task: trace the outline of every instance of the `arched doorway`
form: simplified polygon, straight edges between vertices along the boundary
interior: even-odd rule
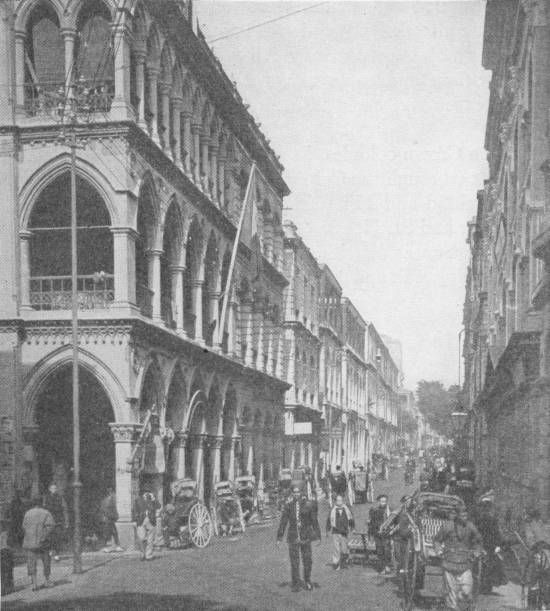
[[[80,464],[82,489],[81,494],[81,511],[83,532],[96,530],[100,503],[109,488],[115,489],[115,447],[109,424],[115,420],[111,403],[105,391],[97,379],[87,369],[79,367],[80,444],[81,448]],[[72,367],[67,364],[50,375],[44,383],[36,402],[35,417],[39,431],[35,445],[40,487],[43,492],[52,481],[56,483],[72,510],[73,434],[72,395]]]

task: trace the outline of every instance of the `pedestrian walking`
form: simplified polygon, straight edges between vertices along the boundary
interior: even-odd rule
[[[292,498],[285,503],[276,537],[277,545],[281,544],[286,530],[291,570],[291,587],[293,592],[297,592],[301,589],[300,572],[300,556],[302,561],[304,578],[304,588],[309,591],[313,590],[311,582],[312,560],[312,552],[311,545],[312,541],[321,541],[321,534],[317,516],[316,501],[309,501],[302,494],[300,487],[295,485],[292,489]]]
[[[503,544],[503,539],[493,503],[487,499],[482,499],[477,514],[476,526],[481,535],[485,554],[482,565],[480,588],[481,594],[491,594],[493,587],[507,584],[508,581],[505,575],[501,553],[501,547]]]
[[[102,501],[100,505],[100,519],[101,535],[104,547],[103,552],[109,552],[114,551],[119,552],[123,551],[120,545],[116,524],[118,517],[116,502],[116,496],[113,489],[109,488],[106,496]],[[112,539],[112,546],[108,545]]]
[[[65,535],[69,527],[69,516],[67,504],[62,494],[60,493],[56,484],[52,482],[49,487],[47,492],[44,497],[43,502],[43,506],[53,517],[55,523],[55,527],[51,537],[51,554],[55,561],[59,561],[59,553],[63,546],[65,539]]]
[[[42,560],[45,583],[45,587],[52,587],[50,579],[51,569],[51,558],[50,556],[51,538],[55,531],[56,524],[54,518],[51,513],[42,506],[42,498],[36,497],[32,503],[32,507],[25,514],[23,520],[23,530],[24,534],[23,545],[27,558],[27,570],[28,574],[31,578],[33,591],[38,590],[37,575],[37,566],[38,560]]]
[[[145,492],[142,496],[137,498],[134,509],[137,528],[137,536],[140,543],[142,554],[142,559],[147,561],[152,560],[154,544],[156,533],[157,513],[160,509],[160,504],[156,499],[154,494],[150,492]]]
[[[348,506],[344,503],[344,499],[342,495],[336,495],[335,504],[332,508],[327,519],[327,534],[332,532],[333,548],[332,564],[335,570],[339,570],[342,568],[347,568],[347,564],[349,556],[348,537],[349,532],[352,531],[355,525],[353,515]]]
[[[342,495],[345,499],[348,491],[348,486],[347,479],[345,474],[342,470],[340,465],[336,465],[334,473],[331,473],[329,477],[332,494],[331,495],[331,507],[336,495]]]
[[[444,572],[444,582],[446,594],[446,608],[450,611],[458,611],[464,604],[471,605],[472,601],[473,582],[472,567],[473,561],[483,553],[482,538],[476,527],[469,520],[465,508],[454,512],[453,520],[449,523],[444,524],[436,534],[434,538],[435,548],[443,546],[442,565]]]
[[[369,510],[368,535],[374,539],[379,573],[391,574],[391,544],[388,538],[382,535],[380,528],[389,516],[390,512],[388,502],[388,497],[382,494],[377,497],[378,506]]]

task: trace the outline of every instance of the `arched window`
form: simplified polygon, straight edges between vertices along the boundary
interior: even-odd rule
[[[57,15],[48,2],[40,2],[36,6],[28,19],[25,42],[25,105],[28,113],[32,115],[53,112],[64,96],[65,66],[64,41],[61,32]]]
[[[76,84],[75,97],[79,105],[93,111],[109,111],[114,92],[114,48],[111,27],[111,15],[105,3],[101,0],[89,0],[79,15],[77,22],[77,37],[75,42],[74,55],[73,78]]]
[[[70,173],[66,172],[47,185],[40,194],[34,206],[29,223],[29,229],[32,233],[30,266],[31,286],[31,305],[38,310],[71,309],[71,248]],[[113,241],[110,229],[110,216],[103,200],[94,188],[84,179],[77,177],[77,236],[78,290],[79,308],[84,309],[107,308],[114,298],[113,253]]]

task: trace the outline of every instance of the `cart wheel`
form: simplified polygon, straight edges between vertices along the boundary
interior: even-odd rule
[[[414,548],[414,541],[410,537],[407,541],[402,569],[403,589],[403,607],[404,611],[412,611],[416,589],[417,567],[418,558]]]
[[[196,547],[203,548],[207,546],[210,541],[213,531],[212,522],[208,511],[204,505],[200,503],[196,503],[191,509],[189,515],[189,536],[192,542]]]

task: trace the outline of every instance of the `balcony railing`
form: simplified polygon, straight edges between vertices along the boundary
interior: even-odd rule
[[[72,284],[70,276],[43,276],[30,278],[30,298],[31,306],[37,310],[68,310],[72,308]],[[108,308],[114,300],[114,276],[109,274],[79,275],[77,281],[78,306],[80,310],[101,309]]]
[[[98,112],[103,113],[110,111],[114,92],[114,80],[94,81],[79,80],[70,93],[66,95],[65,83],[60,81],[33,83],[25,83],[24,88],[25,112],[30,116],[47,116],[55,119],[60,118],[66,110],[66,106],[70,105],[72,110],[80,114],[86,114]]]

